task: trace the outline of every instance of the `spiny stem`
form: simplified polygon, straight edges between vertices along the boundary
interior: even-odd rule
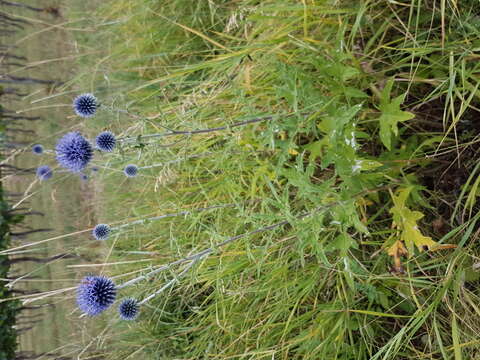
[[[195,261],[207,256],[214,252],[217,249],[225,246],[239,239],[274,229],[289,224],[289,220],[284,220],[279,222],[266,226],[241,234],[227,238],[226,240],[194,254],[161,266],[156,269],[128,281],[118,286],[119,289],[132,285],[168,269],[174,266],[182,264],[189,261]],[[351,197],[351,199],[334,202],[328,205],[318,207],[307,213],[297,216],[296,219],[300,220],[324,210],[327,210],[335,206],[340,205],[358,197],[374,192],[392,187],[390,184],[373,189],[360,192]]]
[[[288,220],[286,220],[267,226],[260,228],[250,232],[245,233],[231,237],[220,243],[194,254],[178,260],[168,263],[170,264],[163,265],[156,269],[146,274],[130,280],[118,286],[119,289],[129,286],[141,281],[170,268],[173,266],[181,264],[190,261],[194,260],[198,260],[208,255],[213,252],[217,248],[219,248],[235,241],[241,238],[256,234],[262,232],[270,230],[288,224]]]
[[[192,214],[194,212],[206,211],[207,210],[225,208],[230,207],[234,207],[236,204],[231,203],[229,204],[215,205],[207,207],[202,208],[198,208],[190,210],[187,210],[176,213],[166,214],[149,218],[136,220],[128,223],[117,226],[112,228],[112,230],[116,230],[130,226],[145,223],[145,222],[158,220],[171,217],[175,217],[180,216]]]
[[[192,135],[219,131],[226,130],[236,127],[243,126],[254,123],[273,120],[273,116],[267,116],[265,117],[252,119],[224,126],[212,128],[184,131],[171,130],[171,131],[163,133],[146,135],[141,135],[137,137],[128,137],[120,138],[117,140],[126,142],[131,141],[136,141],[139,139],[145,139],[152,138],[173,136],[184,135]]]
[[[147,166],[142,166],[138,168],[140,169],[146,169],[169,165],[178,163],[191,159],[203,157],[215,154],[214,152],[207,152],[203,153],[182,158],[165,162],[151,165]]]
[[[194,260],[188,264],[182,272],[181,272],[171,280],[168,282],[162,287],[138,303],[138,305],[142,305],[144,304],[156,296],[169,288],[179,281],[180,276],[181,277],[189,271],[191,267],[192,267],[201,259],[199,258]]]
[[[189,156],[188,156],[174,160],[167,161],[162,163],[155,164],[147,166],[141,166],[137,168],[140,169],[146,169],[158,167],[162,166],[166,166],[179,163],[192,159],[202,158],[207,157],[212,155],[216,155],[216,153],[214,152],[206,152],[198,154]],[[236,155],[247,154],[247,155],[256,153],[258,154],[263,152],[261,151],[234,151],[228,154]]]
[[[107,106],[103,104],[100,104],[101,107],[106,108],[110,110],[120,112],[125,114],[136,120],[141,120],[142,118],[143,117],[139,115],[131,112],[125,109],[120,109],[112,107]],[[175,131],[161,124],[158,124],[157,122],[156,126],[159,126],[166,130],[170,132],[171,132]]]

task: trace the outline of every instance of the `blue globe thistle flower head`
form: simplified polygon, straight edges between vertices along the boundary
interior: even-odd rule
[[[50,179],[53,175],[53,172],[51,168],[47,165],[44,165],[37,168],[36,173],[37,177],[42,181]]]
[[[63,136],[58,142],[55,149],[56,151],[56,159],[61,166],[72,172],[80,172],[86,167],[93,157],[93,150],[91,144],[78,132],[70,132]]]
[[[82,312],[88,315],[93,316],[98,315],[110,307],[115,301],[117,291],[115,285],[111,279],[103,276],[85,276],[82,280],[77,289],[77,303]]]
[[[138,301],[132,298],[128,298],[123,300],[122,301],[119,306],[118,311],[121,318],[121,319],[126,320],[134,320],[138,317],[139,311],[139,306]]]
[[[82,174],[81,173],[80,178],[82,181],[87,181],[88,180],[88,176],[86,174]]]
[[[96,137],[96,147],[102,151],[108,152],[112,152],[114,150],[116,143],[116,139],[113,133],[112,133],[108,131],[105,131],[101,133]]]
[[[84,93],[76,97],[73,102],[73,107],[76,114],[82,117],[88,118],[94,115],[99,105],[96,97],[92,94],[88,93]]]
[[[42,145],[40,144],[36,144],[32,146],[32,152],[35,154],[39,155],[43,153],[44,149]]]
[[[92,232],[93,237],[97,240],[104,240],[108,239],[110,234],[111,230],[110,226],[106,224],[99,224],[97,225],[96,225]]]
[[[138,172],[138,168],[137,166],[133,164],[128,164],[124,169],[124,174],[128,177],[132,178],[137,176]]]

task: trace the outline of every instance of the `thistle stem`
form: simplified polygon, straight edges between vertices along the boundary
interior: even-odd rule
[[[176,276],[159,289],[139,302],[138,305],[142,305],[144,304],[153,298],[166,290],[172,286],[185,274],[201,259],[197,258],[189,263],[185,268],[184,270],[183,270]]]
[[[190,210],[180,211],[182,212],[168,214],[136,220],[128,223],[113,227],[112,226],[112,231],[121,229],[126,227],[145,223],[146,222],[154,221],[171,217],[175,217],[180,216],[192,214],[192,213],[215,209],[225,208],[229,207],[233,207],[236,205],[232,203],[231,204],[215,205],[207,207],[202,208],[198,208]]]
[[[134,142],[140,139],[146,139],[153,138],[174,136],[183,135],[193,135],[213,132],[227,130],[236,127],[244,126],[249,124],[273,120],[273,116],[267,116],[265,117],[252,119],[224,126],[212,128],[184,131],[171,130],[167,132],[162,133],[145,135],[141,135],[137,137],[130,137],[118,138],[117,141],[128,142]]]
[[[186,160],[203,157],[215,154],[212,152],[206,152],[204,153],[203,153],[186,157],[161,163],[151,165],[147,166],[142,166],[137,169],[147,169],[174,164],[179,163]]]
[[[245,233],[231,237],[220,243],[211,247],[205,249],[199,252],[181,259],[168,263],[170,264],[163,265],[156,269],[144,275],[137,277],[126,282],[118,286],[118,290],[119,289],[132,285],[170,268],[176,265],[182,264],[189,261],[197,261],[213,252],[216,249],[222,247],[239,239],[245,237],[269,230],[288,224],[288,220],[286,220],[264,227]]]
[[[161,266],[145,274],[132,279],[118,286],[119,289],[129,286],[146,279],[161,272],[169,269],[174,266],[182,264],[191,261],[196,261],[211,254],[216,250],[240,239],[246,237],[278,228],[289,224],[289,220],[284,220],[270,225],[255,229],[255,230],[234,236],[228,238],[222,242],[207,248],[201,251]],[[388,185],[360,192],[352,196],[351,199],[333,202],[327,205],[318,207],[311,211],[300,215],[296,217],[296,221],[313,215],[321,211],[325,211],[333,207],[346,203],[351,200],[369,193],[377,192],[383,189],[389,189],[392,185]]]
[[[136,120],[141,120],[142,118],[143,117],[139,115],[131,112],[125,109],[122,109],[110,107],[102,104],[99,105],[103,108],[105,108],[114,111],[120,112],[125,114]],[[168,131],[172,132],[173,130],[165,126],[160,124],[156,124],[156,125],[161,127]]]

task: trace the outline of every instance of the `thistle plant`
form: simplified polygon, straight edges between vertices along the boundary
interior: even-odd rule
[[[475,123],[479,107],[475,41],[478,37],[478,1],[411,2],[407,8],[402,2],[316,2],[270,1],[198,2],[180,1],[147,3],[123,0],[106,2],[99,13],[89,12],[89,23],[96,31],[79,39],[82,59],[77,79],[84,84],[97,84],[136,104],[139,115],[123,109],[108,118],[108,124],[117,123],[125,132],[89,138],[93,149],[106,152],[119,173],[127,164],[134,165],[133,182],[118,192],[118,176],[105,176],[92,199],[99,202],[87,207],[121,221],[83,230],[103,242],[127,227],[156,219],[157,211],[143,219],[121,217],[125,214],[145,214],[167,206],[182,215],[185,204],[211,204],[259,199],[258,205],[243,212],[223,211],[158,223],[119,242],[90,246],[107,257],[100,265],[118,275],[116,300],[107,311],[118,310],[120,319],[130,321],[140,318],[144,309],[178,285],[181,273],[205,260],[198,282],[171,295],[180,297],[157,307],[137,330],[124,336],[125,328],[95,323],[92,337],[82,328],[84,342],[71,351],[94,348],[95,354],[82,353],[78,358],[152,358],[221,358],[256,357],[306,359],[468,358],[479,352],[476,314],[478,306],[478,221],[480,217],[478,194],[478,127]],[[73,102],[77,120],[93,119],[105,108],[114,112],[114,100],[106,106],[97,91]],[[172,164],[205,151],[212,151],[212,160],[189,162],[175,171],[147,176],[151,169]],[[233,148],[263,151],[259,157],[223,156]],[[124,151],[138,151],[142,157],[123,159]],[[157,149],[166,148],[179,155],[169,158]],[[152,41],[151,33],[176,35]],[[91,69],[100,65],[104,81]],[[450,252],[445,246],[449,240],[458,248]],[[90,164],[76,175],[95,171]],[[307,214],[332,208],[309,218]],[[98,338],[97,326],[106,325]]]
[[[126,286],[117,287],[111,279],[103,276],[87,276],[82,279],[80,284],[77,288],[77,305],[84,314],[91,316],[97,316],[112,306],[115,301],[117,294],[117,290]],[[183,271],[159,289],[146,297],[141,302],[133,298],[127,298],[121,301],[118,310],[121,319],[126,320],[134,320],[138,317],[140,306],[146,303],[172,286],[198,262],[200,257],[187,265]]]
[[[139,306],[138,301],[133,298],[128,298],[123,300],[122,300],[118,308],[119,316],[120,314],[121,319],[126,320],[134,320],[138,317],[139,311]]]
[[[99,224],[95,226],[92,232],[93,237],[97,240],[105,240],[109,237],[111,230],[110,226],[106,224]]]
[[[113,133],[109,131],[104,131],[97,136],[95,140],[96,146],[99,150],[106,152],[111,152],[114,150],[116,143],[116,139]]]
[[[86,118],[92,117],[96,112],[98,108],[99,104],[97,98],[92,94],[88,93],[84,93],[76,97],[73,102],[73,106],[75,113],[79,116]]]
[[[177,164],[190,159],[204,157],[215,154],[212,152],[205,152],[205,153],[194,155],[188,156],[184,158],[177,159],[164,162],[150,165],[142,166],[138,166],[134,164],[130,164],[124,167],[123,173],[128,177],[132,178],[137,176],[140,170],[156,168],[157,167],[163,167],[175,164]]]
[[[88,165],[93,158],[93,148],[89,141],[82,135],[78,132],[69,132],[59,139],[55,147],[55,151],[49,150],[45,150],[41,144],[36,144],[32,146],[32,153],[39,155],[45,153],[55,153],[58,164],[65,169],[57,172],[69,172],[80,173],[80,179],[84,181],[88,180],[88,176],[82,172]],[[106,131],[98,135],[96,140],[98,148],[104,151],[112,151],[115,145],[115,139],[112,133]],[[51,169],[48,165],[39,166],[36,173],[39,180],[47,180],[52,177],[53,173]],[[92,168],[92,172],[98,170],[98,168]]]
[[[39,155],[43,154],[44,150],[44,147],[40,144],[36,144],[32,146],[32,153],[35,153],[33,154]]]
[[[164,138],[174,136],[190,136],[221,131],[230,130],[234,128],[239,127],[245,126],[250,124],[273,120],[274,116],[266,116],[238,122],[228,125],[217,127],[201,129],[193,130],[172,130],[167,128],[168,131],[161,133],[141,135],[134,137],[133,136],[118,138],[117,141],[123,143],[127,144],[134,143],[141,143],[142,145],[146,145],[153,144],[152,142],[148,143],[143,142],[142,140],[149,139],[160,138]]]
[[[75,113],[79,116],[86,118],[93,117],[100,108],[106,109],[111,111],[115,111],[125,113],[131,115],[129,111],[122,109],[118,109],[108,106],[104,104],[100,103],[96,96],[90,93],[84,93],[77,96],[73,101],[72,105]]]
[[[112,152],[117,143],[125,144],[140,143],[143,145],[153,144],[151,143],[143,143],[144,139],[162,138],[174,136],[190,136],[233,129],[234,128],[260,122],[273,120],[274,116],[266,116],[238,122],[228,125],[218,127],[193,130],[174,130],[161,124],[156,124],[168,131],[155,134],[140,135],[133,137],[128,136],[120,138],[116,138],[113,133],[106,131],[99,134],[96,139],[96,145],[99,150],[107,152]],[[91,94],[83,94],[74,99],[74,110],[78,115],[86,118],[93,116],[100,105],[95,97]],[[117,110],[118,111],[123,112],[133,117],[137,120],[141,119],[141,116],[134,114],[125,110]]]
[[[130,222],[113,227],[111,227],[107,224],[97,224],[94,228],[92,232],[93,237],[97,240],[107,240],[113,232],[115,232],[130,226],[139,225],[153,222],[159,220],[173,217],[184,216],[197,212],[205,211],[209,210],[226,208],[235,206],[235,204],[223,204],[221,205],[216,205],[202,208],[198,208],[190,210],[187,210],[175,213],[167,214],[135,220]]]
[[[82,172],[93,158],[93,150],[91,144],[78,132],[70,132],[63,136],[58,142],[55,149],[56,153],[56,158],[59,164],[66,169],[72,172]]]
[[[180,278],[188,272],[201,258],[197,258],[189,263],[180,273],[160,288],[146,297],[142,300],[138,301],[132,298],[128,298],[122,301],[118,309],[119,314],[122,320],[134,320],[138,317],[141,305],[143,305],[165,291],[171,287],[180,280]]]
[[[190,263],[191,267],[195,263],[215,252],[215,251],[228,245],[240,239],[262,233],[283,227],[290,223],[289,220],[282,220],[273,224],[258,228],[254,230],[237,235],[229,237],[222,241],[212,246],[206,248],[200,251],[185,257],[160,266],[157,268],[149,271],[145,274],[132,279],[118,286],[119,289],[129,286],[149,278],[155,275],[172,268],[172,267],[186,263]],[[327,205],[317,207],[311,211],[301,214],[296,217],[296,220],[301,220],[322,212],[326,212],[335,207],[343,207],[353,200],[343,200],[333,202]],[[353,199],[355,199],[367,193],[376,191],[387,188],[383,186],[376,189],[358,193],[353,196]],[[170,214],[174,216],[178,214]]]
[[[187,263],[184,269],[177,275],[160,288],[146,297],[142,300],[138,301],[132,298],[128,298],[122,301],[118,309],[120,317],[124,320],[133,320],[137,318],[141,306],[171,287],[196,264],[211,254],[216,250],[242,238],[256,234],[272,230],[288,224],[289,220],[284,220],[268,226],[267,226],[242,234],[230,237],[214,246],[205,249],[194,254],[161,266],[145,274],[120,284],[117,288],[119,290],[145,280],[163,271],[168,270],[177,265]],[[298,219],[302,219],[320,211],[329,209],[334,204],[319,208],[313,211],[299,216]]]
[[[82,312],[90,316],[94,316],[98,315],[109,308],[115,302],[117,291],[114,282],[109,278],[102,276],[85,276],[82,280],[77,289],[77,303]]]
[[[176,276],[159,289],[149,295],[140,301],[130,298],[123,300],[120,305],[118,310],[121,318],[125,320],[134,320],[138,315],[140,306],[144,304],[160,294],[172,286],[196,264],[204,258],[208,257],[214,250],[224,246],[244,237],[271,230],[285,225],[289,223],[286,219],[277,223],[267,226],[245,233],[231,237],[216,245],[205,249],[197,253],[161,266],[158,268],[136,278],[129,280],[118,286],[116,286],[112,280],[104,276],[87,276],[83,278],[80,284],[77,288],[77,304],[84,314],[91,316],[97,316],[109,308],[115,301],[117,295],[117,291],[147,279],[165,270],[170,269],[174,266],[187,263],[184,269]],[[96,226],[98,234],[103,236],[109,232],[109,226],[104,224],[100,224]],[[326,206],[319,209],[299,216],[298,219],[302,219],[319,211],[328,209],[331,206]],[[156,218],[156,219],[187,214],[190,211],[185,211],[180,213],[164,215]],[[200,209],[195,210],[204,210],[221,207],[232,206],[232,204],[218,206]],[[123,226],[153,219],[149,218],[126,224]]]
[[[39,179],[40,181],[44,181],[49,179],[53,176],[53,172],[51,168],[47,165],[43,165],[39,167],[38,167],[36,171],[36,175]]]
[[[136,177],[138,173],[138,166],[134,164],[130,164],[126,166],[125,167],[123,171],[125,175],[126,176],[130,178]]]

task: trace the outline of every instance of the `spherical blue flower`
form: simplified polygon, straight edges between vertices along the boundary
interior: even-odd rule
[[[91,166],[91,171],[96,172],[100,171],[99,170],[99,168],[95,166],[93,166],[92,168]]]
[[[39,155],[43,153],[44,149],[42,145],[40,144],[36,144],[32,146],[32,151],[34,154],[38,154]]]
[[[133,164],[128,164],[124,169],[124,174],[128,177],[133,177],[137,176],[138,171],[138,167],[137,166]]]
[[[116,296],[116,287],[112,280],[103,276],[85,276],[82,280],[77,289],[77,303],[80,309],[86,314],[92,316],[98,315],[110,307],[114,303]]]
[[[110,226],[106,224],[100,224],[96,225],[92,232],[93,236],[96,240],[105,240],[109,237],[111,230]]]
[[[78,96],[74,99],[73,103],[73,107],[76,114],[82,117],[88,118],[94,115],[99,105],[97,100],[95,96],[89,93],[85,93]]]
[[[36,173],[37,177],[42,181],[50,179],[53,175],[53,171],[51,169],[48,165],[44,165],[37,168]]]
[[[88,176],[85,174],[81,174],[80,177],[82,181],[87,181],[88,180]]]
[[[93,156],[93,150],[91,144],[78,132],[70,132],[63,136],[58,142],[56,146],[56,158],[61,166],[73,172],[79,172],[83,170],[91,160]]]
[[[120,304],[118,309],[120,317],[124,320],[133,320],[137,318],[139,311],[139,306],[138,301],[132,298],[127,298],[129,299],[124,299]]]
[[[108,131],[105,131],[101,133],[96,137],[96,147],[102,151],[108,152],[112,152],[113,151],[116,144],[116,139],[113,133],[112,133]]]

